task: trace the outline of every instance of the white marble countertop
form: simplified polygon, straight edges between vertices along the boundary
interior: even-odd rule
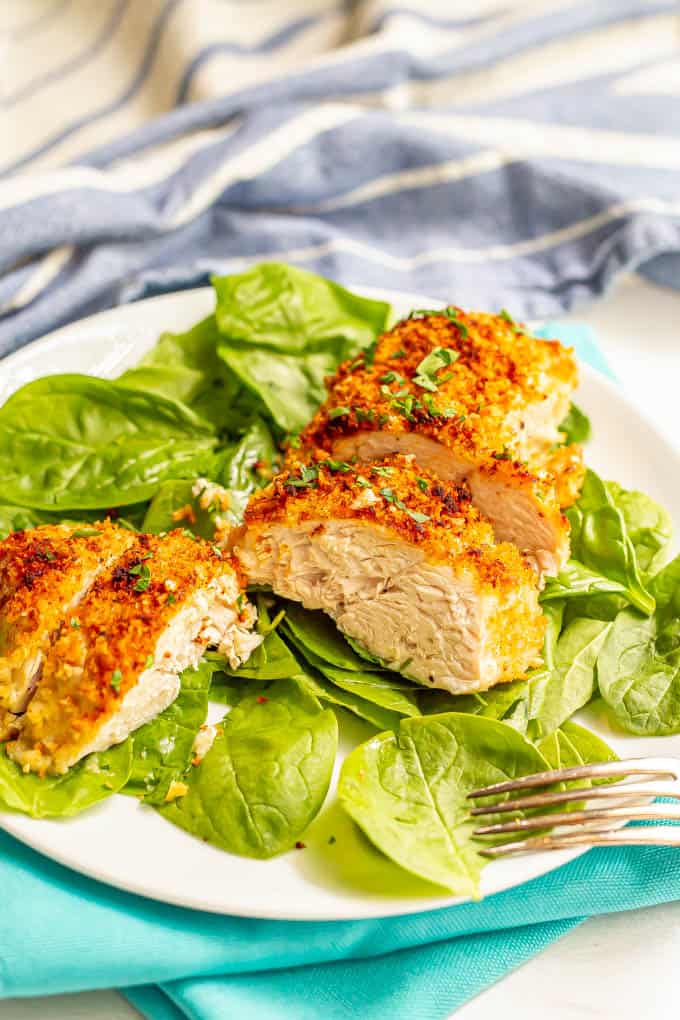
[[[456,1020],[486,1020],[495,1015],[507,1020],[579,1020],[586,1017],[596,1020],[638,1020],[653,1013],[655,1020],[676,1020],[680,997],[680,902],[643,910],[592,918],[465,1006],[456,1015]],[[629,278],[599,303],[568,316],[594,326],[604,351],[626,392],[664,432],[680,444],[680,415],[678,389],[680,378],[680,294],[659,289],[637,278]],[[0,1020],[129,1020],[140,1016],[117,992],[105,991],[39,999],[0,1001]]]

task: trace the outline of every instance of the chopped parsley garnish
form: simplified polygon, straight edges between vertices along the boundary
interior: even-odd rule
[[[139,563],[127,571],[129,575],[139,577],[134,585],[133,590],[140,593],[148,590],[151,582],[151,572],[149,567],[144,563]]]
[[[375,413],[373,409],[366,411],[359,407],[355,406],[353,409],[355,415],[358,423],[366,422],[366,421],[370,422],[374,421]]]
[[[56,555],[51,549],[46,549],[43,553],[44,559],[50,562],[54,561],[56,559]]]
[[[341,406],[330,409],[328,413],[328,417],[331,421],[343,416],[349,415],[351,413],[351,409],[346,406]]]
[[[82,528],[72,532],[72,537],[79,537],[83,538],[92,537],[96,536],[101,535],[101,531],[97,529],[93,528]]]
[[[378,424],[381,429],[386,423],[387,424],[389,420],[389,415],[381,413],[378,419]]]
[[[210,546],[213,552],[220,560],[223,555],[222,550],[219,545],[215,543]]]
[[[386,383],[390,384],[395,382],[400,385],[404,384],[406,380],[400,373],[390,370],[378,378],[381,383]]]
[[[377,337],[368,348],[364,352],[364,363],[367,368],[371,368],[374,362],[377,346]]]
[[[386,501],[403,511],[412,519],[417,523],[422,523],[430,519],[428,515],[409,509],[396,495],[391,488],[382,488],[380,493]]]
[[[523,331],[521,327],[514,319],[506,309],[502,309],[498,316],[511,326],[516,334],[521,334]]]
[[[364,476],[358,475],[356,479],[356,484],[363,488],[371,488],[370,483]]]
[[[242,612],[245,606],[246,598],[244,594],[240,593],[236,600],[236,605],[240,614]]]
[[[426,479],[422,477],[416,477],[416,481],[421,491],[427,492],[429,487],[428,483]]]
[[[154,662],[154,657],[152,654],[148,654],[146,659],[145,662],[145,668],[147,669],[152,667]]]
[[[167,596],[166,600],[166,604],[171,605],[175,604],[177,600],[175,595],[173,593],[169,593]]]
[[[318,479],[318,467],[310,465],[303,465],[300,470],[300,478],[289,477],[285,483],[285,487],[300,488],[305,488],[315,486]]]
[[[322,463],[332,472],[337,473],[345,473],[351,470],[351,467],[350,463],[328,459]]]
[[[493,458],[497,460],[512,460],[512,453],[505,446],[501,452],[494,452],[492,455]]]
[[[115,669],[112,674],[110,681],[110,685],[115,691],[119,690],[122,680],[122,673],[120,669]]]
[[[386,466],[373,466],[371,469],[371,473],[381,476],[386,477],[393,473],[393,468]]]
[[[70,626],[75,629],[79,629],[81,625],[79,620],[75,617],[71,617],[70,620]]]
[[[391,360],[407,358],[407,354],[406,350],[402,347],[392,354],[389,359]]]
[[[437,372],[441,369],[450,365],[460,357],[459,352],[453,351],[448,348],[436,347],[418,364],[413,380],[416,385],[431,392],[436,392],[440,383],[446,381],[445,379],[437,379]]]

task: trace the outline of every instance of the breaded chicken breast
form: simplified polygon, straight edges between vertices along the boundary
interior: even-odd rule
[[[137,535],[127,552],[108,570],[102,573],[62,628],[46,657],[40,682],[19,724],[19,737],[7,745],[7,753],[27,771],[61,774],[84,755],[109,748],[164,710],[178,695],[181,671],[197,664],[208,646],[217,646],[235,668],[262,639],[251,631],[256,612],[243,596],[236,563],[208,544],[178,530],[163,536]]]
[[[329,382],[329,398],[301,436],[303,449],[320,447],[339,459],[371,461],[396,452],[414,454],[420,464],[448,482],[469,484],[474,503],[491,522],[498,540],[511,541],[532,555],[542,572],[555,573],[568,557],[568,525],[561,511],[562,499],[569,503],[577,495],[583,472],[577,447],[559,462],[551,459],[552,446],[562,438],[557,428],[567,413],[578,375],[573,354],[558,342],[530,337],[508,317],[466,312],[451,308],[444,313],[406,319],[379,338],[372,361],[363,355],[343,365]]]
[[[45,652],[62,619],[70,613],[89,589],[96,577],[120,556],[135,541],[132,533],[107,521],[99,524],[68,527],[48,525],[13,533],[0,544],[0,739],[7,739],[15,726],[15,714],[25,711],[41,669]]]
[[[287,470],[251,499],[235,552],[251,582],[270,585],[277,594],[301,602],[307,609],[322,609],[334,619],[340,629],[394,669],[420,683],[456,693],[483,690],[499,682],[517,678],[539,662],[544,630],[535,572],[513,544],[495,542],[493,532],[474,507],[467,487],[446,482],[417,466],[414,457],[395,456],[359,465],[322,459]]]

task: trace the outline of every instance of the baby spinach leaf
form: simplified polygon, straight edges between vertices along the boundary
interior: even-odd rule
[[[541,602],[545,603],[555,599],[579,599],[596,595],[607,594],[626,595],[626,587],[617,581],[612,580],[572,559],[565,566],[556,577],[548,577],[545,587],[540,597]]]
[[[386,323],[390,307],[384,303],[362,298],[323,278],[291,266],[271,263],[259,265],[242,274],[212,279],[217,295],[216,319],[221,335],[217,353],[228,368],[265,408],[277,426],[284,431],[299,431],[310,419],[325,396],[324,379],[344,360],[369,347]]]
[[[402,720],[398,734],[384,732],[355,749],[343,763],[338,790],[340,803],[378,849],[407,870],[462,895],[478,896],[480,874],[487,860],[478,852],[485,846],[471,835],[477,823],[470,817],[468,795],[473,789],[545,769],[546,763],[538,750],[513,728],[495,720],[467,714],[449,713]]]
[[[631,603],[645,613],[651,613],[654,608],[654,599],[642,582],[636,558],[635,548],[628,533],[623,513],[615,504],[607,486],[592,470],[587,470],[580,498],[566,513],[571,525],[571,549],[573,557],[589,568],[622,585]]]
[[[606,484],[613,501],[622,513],[627,530],[636,553],[637,560],[640,570],[646,573],[653,572],[671,539],[673,531],[672,520],[668,511],[645,494],[638,491],[624,489],[615,482],[609,480]]]
[[[62,775],[41,777],[32,773],[26,773],[0,749],[0,810],[16,811],[37,818],[73,816],[117,792],[127,783],[132,765],[132,739],[128,739],[104,752],[96,752],[87,756]]]
[[[559,727],[579,709],[590,701],[595,691],[596,681],[596,668],[598,655],[611,625],[605,621],[580,618],[571,622],[561,634],[555,647],[553,666],[539,672],[529,684],[528,694],[529,700],[527,733],[534,740],[550,734]]]
[[[398,729],[401,715],[384,708],[348,690],[344,690],[329,680],[307,663],[302,672],[296,675],[296,679],[312,694],[320,700],[339,708],[343,708],[372,725],[377,731]]]
[[[217,476],[220,482],[230,493],[231,498],[228,515],[235,523],[240,523],[247,503],[251,494],[268,483],[278,466],[279,455],[274,439],[268,426],[260,417],[254,417],[248,423],[238,441],[228,447],[220,456]]]
[[[184,528],[208,540],[214,539],[216,512],[201,509],[199,501],[193,494],[195,479],[187,480],[172,480],[162,483],[150,503],[143,522],[143,531],[156,534],[179,528]],[[192,515],[180,519],[173,515],[189,506]]]
[[[365,660],[355,654],[326,614],[307,611],[290,603],[291,617],[287,611],[283,626],[285,632],[308,663],[316,672],[341,689],[391,712],[411,716],[420,714],[418,703],[418,687],[397,673],[384,671],[378,667],[374,670],[370,670]]]
[[[196,414],[210,422],[216,430],[232,432],[238,431],[243,418],[247,418],[257,409],[255,399],[244,390],[238,379],[227,367],[217,353],[219,334],[214,315],[209,315],[183,334],[163,333],[154,347],[147,353],[138,366],[125,372],[119,377],[118,382],[130,388],[143,390],[180,401],[191,408]]]
[[[153,804],[162,803],[172,781],[180,778],[191,765],[193,742],[206,717],[211,679],[216,666],[204,660],[196,669],[187,669],[181,675],[181,688],[176,700],[157,717],[135,731],[132,736],[133,746],[132,772],[123,792],[138,796]]]
[[[11,532],[26,530],[48,522],[46,515],[30,509],[13,505],[1,504],[0,509],[0,540],[4,540]]]
[[[282,263],[262,263],[244,273],[212,278],[217,298],[216,319],[220,334],[233,340],[256,345],[295,355],[307,353],[312,348],[324,347],[332,342],[338,362],[369,346],[379,332],[385,328],[390,309],[388,304],[356,295],[337,284],[313,273]]]
[[[572,721],[566,721],[561,727],[538,743],[538,749],[553,770],[597,762],[616,761],[618,757],[612,749],[599,737]]]
[[[40,510],[73,510],[121,507],[148,499],[167,478],[196,477],[211,460],[215,441],[210,427],[182,404],[150,393],[131,390],[103,379],[74,375],[44,377],[21,388],[0,409],[0,460],[3,464],[3,496],[6,501]]]
[[[296,640],[303,649],[308,650],[321,660],[340,669],[361,672],[366,671],[367,665],[366,659],[356,653],[328,615],[321,611],[307,610],[295,602],[282,602],[286,612],[284,623],[284,627]],[[376,665],[376,671],[381,668]]]
[[[646,617],[629,607],[617,615],[598,660],[598,676],[601,695],[623,728],[640,735],[661,736],[680,732],[680,557],[676,557],[651,581],[650,586],[657,601],[657,609],[652,616]]]
[[[186,776],[187,794],[158,809],[165,818],[194,835],[226,851],[254,858],[268,858],[291,847],[318,813],[326,796],[337,751],[337,722],[333,711],[322,708],[317,700],[292,678],[265,685],[252,685],[255,690],[240,700],[224,719],[213,744],[201,763]]]
[[[587,442],[591,435],[591,426],[590,421],[586,414],[575,404],[571,403],[568,414],[559,426],[559,431],[563,433],[567,444],[583,444]]]
[[[333,373],[342,359],[338,354],[331,351],[312,351],[303,355],[290,355],[276,352],[263,348],[240,346],[222,337],[218,346],[218,353],[230,370],[235,374],[256,400],[262,404],[268,417],[284,432],[298,432],[308,423],[325,397],[326,392],[324,379]]]

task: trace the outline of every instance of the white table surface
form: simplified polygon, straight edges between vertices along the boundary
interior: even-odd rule
[[[656,1020],[677,1020],[680,997],[680,902],[653,908],[589,920],[458,1011],[455,1020],[484,1020],[499,1015],[505,1020],[612,1020],[634,1020],[653,1015]],[[668,435],[680,442],[680,399],[677,392],[680,379],[680,294],[659,289],[635,277],[621,282],[604,300],[569,315],[596,328],[600,344],[625,390]],[[0,1020],[129,1020],[140,1016],[116,991],[98,992],[0,1002]]]

